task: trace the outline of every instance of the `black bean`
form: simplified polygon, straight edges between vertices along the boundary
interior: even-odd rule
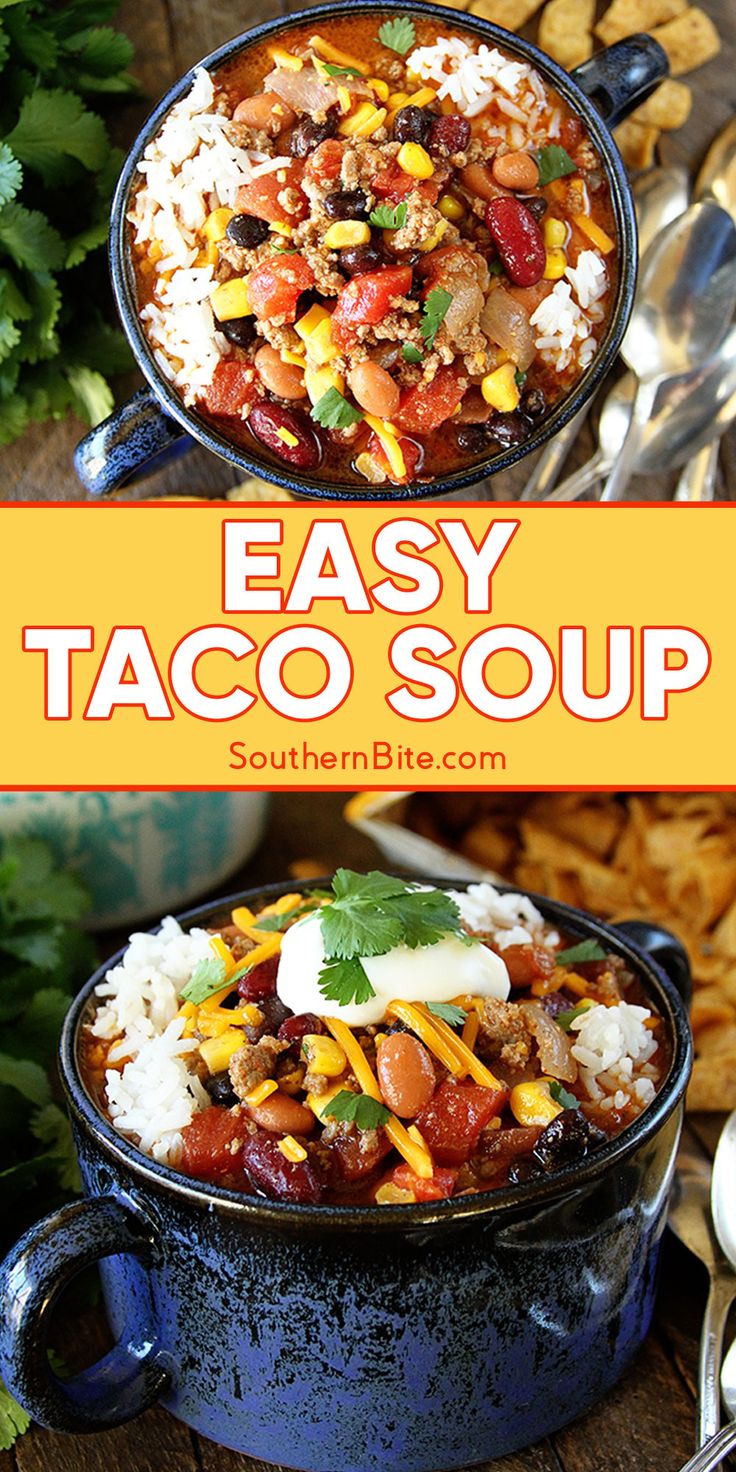
[[[324,209],[329,218],[336,220],[351,219],[365,220],[368,216],[368,198],[361,190],[340,190],[326,197],[323,202]]]
[[[256,336],[253,317],[243,317],[217,323],[217,328],[226,338],[229,342],[238,347],[245,348],[249,346]]]
[[[224,1070],[212,1076],[206,1080],[204,1086],[213,1103],[224,1107],[230,1108],[239,1102],[238,1096],[233,1089],[228,1071]]]
[[[396,1019],[386,1031],[386,1036],[390,1036],[394,1034],[410,1032],[410,1029],[401,1021]]]
[[[415,142],[424,145],[429,137],[432,124],[432,116],[426,110],[413,105],[409,105],[402,108],[397,112],[394,122],[394,138],[401,142]]]
[[[479,454],[489,449],[489,435],[485,424],[465,424],[458,427],[456,434],[456,441],[459,449],[472,454]]]
[[[496,413],[487,425],[489,436],[503,449],[511,448],[520,444],[529,437],[533,427],[531,420],[518,410],[507,413]]]
[[[321,122],[305,116],[296,126],[291,135],[289,146],[290,152],[293,157],[302,158],[306,157],[323,142],[334,136],[337,130],[337,117],[330,111]]]
[[[253,249],[265,241],[269,234],[269,225],[267,221],[252,215],[242,213],[233,215],[226,228],[226,234],[229,240],[237,246],[246,249]]]
[[[520,1184],[527,1181],[541,1178],[545,1173],[543,1166],[528,1156],[513,1161],[509,1168],[508,1176],[510,1184]]]
[[[523,395],[522,402],[522,407],[523,413],[533,419],[539,419],[546,411],[547,405],[543,391],[539,388],[533,388]]]
[[[533,1157],[546,1172],[556,1171],[575,1163],[584,1158],[588,1151],[590,1143],[590,1130],[588,1121],[579,1109],[566,1109],[543,1130],[532,1153]]]
[[[339,263],[340,269],[350,276],[360,275],[377,270],[384,264],[384,258],[382,253],[376,245],[371,243],[363,245],[346,247],[339,252]]]
[[[547,201],[540,195],[532,195],[530,196],[518,196],[520,202],[526,207],[536,220],[542,219],[548,207]]]

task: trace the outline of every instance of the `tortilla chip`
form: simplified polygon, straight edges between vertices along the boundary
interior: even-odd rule
[[[492,818],[484,818],[474,825],[466,834],[461,845],[461,850],[469,859],[483,867],[498,872],[507,870],[513,858],[516,846],[513,838],[503,833]]]
[[[656,27],[650,32],[664,49],[668,57],[672,76],[676,77],[694,70],[718,55],[721,49],[721,41],[714,23],[704,11],[694,6],[664,24]]]
[[[593,54],[593,38],[591,32],[595,11],[595,0],[549,0],[541,15],[538,33],[538,46],[566,69],[572,69]]]
[[[721,1025],[728,1026],[736,1021],[736,1010],[718,986],[709,986],[698,989],[694,996],[691,1011],[691,1023],[693,1034],[696,1039],[706,1029]]]
[[[595,27],[595,33],[604,44],[608,45],[627,36],[644,31],[649,31],[654,27],[669,21],[683,13],[687,7],[687,0],[614,0]]]
[[[518,31],[538,10],[544,0],[474,0],[470,7],[470,12],[510,31]]]
[[[633,170],[641,170],[651,167],[655,160],[655,148],[661,132],[656,128],[648,125],[642,125],[628,118],[613,130],[613,135],[626,167]]]
[[[712,1057],[696,1058],[690,1083],[687,1094],[687,1109],[695,1111],[721,1111],[730,1110],[736,1107],[736,1045],[733,1050],[719,1056],[717,1060]]]
[[[676,130],[686,122],[690,114],[692,103],[692,93],[688,84],[667,78],[644,103],[630,114],[630,119],[641,125],[650,126],[666,131]]]

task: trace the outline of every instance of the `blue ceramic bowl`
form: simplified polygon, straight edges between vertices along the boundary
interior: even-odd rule
[[[78,1035],[104,968],[85,987],[68,1014],[61,1046],[61,1065],[87,1198],[45,1219],[22,1238],[0,1270],[0,1372],[11,1391],[41,1424],[64,1431],[93,1431],[125,1422],[158,1401],[201,1434],[258,1459],[314,1472],[440,1472],[499,1457],[543,1437],[589,1409],[617,1380],[648,1332],[653,1307],[657,1261],[691,1061],[686,1003],[689,975],[686,955],[673,936],[638,922],[612,929],[573,909],[533,897],[549,920],[574,936],[595,937],[634,967],[669,1028],[673,1062],[659,1095],[633,1126],[582,1164],[544,1181],[449,1201],[390,1207],[303,1206],[273,1202],[195,1183],[139,1154],[101,1115],[85,1090],[77,1066]],[[106,1305],[117,1347],[84,1374],[62,1383],[50,1369],[45,1344],[52,1305],[80,1267],[100,1260]],[[215,924],[237,904],[271,899],[287,890],[283,885],[226,899],[188,914],[186,923]]]
[[[511,466],[551,437],[590,399],[614,360],[628,322],[636,283],[637,245],[635,210],[625,170],[609,130],[647,97],[668,72],[667,56],[655,40],[645,35],[631,37],[597,54],[569,74],[532,44],[477,17],[464,13],[449,21],[447,9],[421,0],[398,0],[389,8],[375,0],[335,0],[318,8],[320,24],[345,15],[409,13],[459,27],[532,63],[585,120],[588,131],[606,166],[611,189],[619,247],[620,278],[610,321],[596,357],[571,392],[546,417],[523,444],[426,483],[390,487],[390,501],[435,497],[470,486]],[[261,454],[255,440],[249,452],[233,444],[197,412],[187,409],[159,370],[140,323],[126,218],[140,158],[172,106],[190,90],[193,74],[191,70],[171,88],[148,119],[127,156],[113,202],[110,235],[110,265],[116,304],[128,341],[148,385],[82,440],[75,454],[76,470],[89,496],[102,498],[159,466],[162,460],[181,453],[197,442],[242,470],[306,498],[363,501],[387,499],[387,492],[299,473]],[[309,9],[267,22],[228,42],[199,63],[213,71],[265,39],[273,40],[316,15]]]

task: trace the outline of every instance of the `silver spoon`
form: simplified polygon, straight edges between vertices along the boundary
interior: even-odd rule
[[[630,429],[601,495],[602,502],[620,499],[628,483],[653,405],[657,378],[663,374],[677,374],[702,363],[714,353],[722,339],[736,303],[736,225],[729,215],[710,199],[691,206],[685,214],[670,224],[648,250],[641,273],[647,278],[640,309],[630,323],[622,347],[622,357],[640,378]]]
[[[719,437],[736,416],[736,328],[732,328],[719,349],[705,364],[678,374],[662,376],[650,382],[650,416],[640,428],[637,453],[631,467],[632,473],[646,474],[673,468],[692,458],[693,454]],[[630,374],[620,381],[605,402],[598,427],[603,456],[596,455],[581,469],[559,485],[547,499],[551,501],[575,500],[592,483],[615,465],[626,435],[625,415],[628,411],[630,422],[636,385],[635,375]]]
[[[709,1274],[710,1284],[701,1337],[699,1364],[697,1445],[701,1447],[718,1433],[720,1418],[718,1378],[723,1332],[729,1308],[736,1295],[736,1276],[722,1252],[714,1231],[710,1208],[711,1166],[707,1160],[684,1143],[679,1149],[668,1221],[670,1227],[689,1250],[703,1262]]]
[[[668,223],[686,210],[689,198],[688,175],[683,167],[654,168],[635,182],[633,188],[637,217],[640,259],[656,236]],[[559,431],[541,453],[519,498],[521,501],[545,499],[555,484],[570,449],[590,410],[589,402]],[[632,310],[636,312],[636,299]]]
[[[721,1394],[730,1419],[729,1424],[704,1446],[681,1468],[679,1472],[712,1472],[719,1467],[724,1457],[736,1447],[736,1342],[734,1340],[725,1358],[721,1372]]]

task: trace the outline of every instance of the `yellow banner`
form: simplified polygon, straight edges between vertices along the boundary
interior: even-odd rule
[[[384,503],[362,507],[144,505],[7,507],[2,511],[0,664],[4,697],[2,787],[261,787],[265,788],[694,787],[734,785],[734,698],[733,533],[736,507],[436,505],[409,509]]]

